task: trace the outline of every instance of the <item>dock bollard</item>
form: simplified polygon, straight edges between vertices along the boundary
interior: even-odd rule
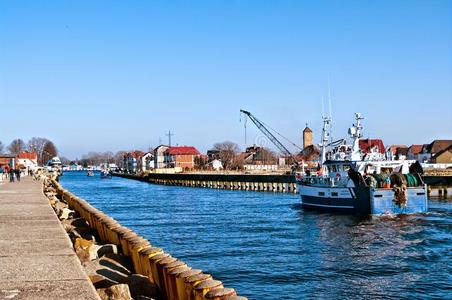
[[[103,229],[102,222],[103,219],[108,218],[108,216],[102,212],[98,210],[97,209],[94,213],[94,216],[95,228],[101,240],[105,241],[106,239]]]
[[[116,221],[108,223],[107,226],[107,232],[108,242],[109,242],[116,245],[120,245],[120,240],[119,235],[117,231],[120,227],[123,227]]]
[[[120,233],[121,248],[124,255],[129,256],[130,254],[128,250],[128,245],[127,240],[134,237],[138,237],[138,234],[137,234],[131,230],[126,228],[125,227],[122,231],[121,235]]]
[[[202,273],[202,270],[198,269],[192,269],[187,271],[186,271],[176,275],[176,283],[177,295],[177,299],[182,300],[187,299],[185,291],[185,279],[192,276],[197,275]]]
[[[200,273],[201,274],[194,275],[186,278],[184,282],[185,290],[185,298],[183,299],[189,300],[193,300],[194,298],[193,292],[195,287],[203,281],[212,280],[212,276],[210,274]]]
[[[207,280],[202,282],[201,282],[194,287],[193,291],[194,299],[197,300],[203,300],[205,295],[211,290],[213,289],[217,289],[222,288],[224,287],[222,282],[217,280]]]
[[[98,221],[98,231],[102,241],[108,241],[108,237],[107,224],[109,223],[113,224],[115,221],[111,217],[107,215],[102,213],[99,218]]]
[[[237,296],[235,289],[231,288],[216,288],[209,291],[209,292],[205,294],[204,298],[208,300],[222,300],[227,298],[228,296],[228,300],[231,296]]]
[[[167,280],[169,293],[168,294],[168,298],[171,299],[179,299],[178,294],[176,280],[178,275],[189,270],[191,270],[191,267],[187,266],[183,266],[175,268],[168,272]]]
[[[128,239],[129,252],[131,257],[132,263],[134,267],[136,272],[143,275],[140,261],[139,252],[143,248],[151,246],[150,242],[147,240],[141,237],[137,237],[129,240]]]
[[[168,299],[173,299],[169,296],[171,296],[176,293],[171,291],[169,282],[168,273],[173,270],[182,267],[187,267],[187,264],[179,260],[177,260],[173,262],[162,266],[162,273],[163,283],[161,279],[161,281],[166,293]]]
[[[162,253],[153,256],[149,258],[149,263],[151,272],[149,277],[150,279],[152,275],[153,284],[154,282],[157,286],[158,285],[159,277],[158,279],[157,263],[162,260],[171,257],[171,255],[167,253]]]
[[[163,297],[163,298],[167,298],[167,296],[165,288],[164,267],[176,261],[178,261],[178,259],[170,256],[170,257],[165,258],[156,262],[156,266],[157,276],[156,284],[157,284]]]
[[[154,279],[152,276],[150,262],[150,258],[159,254],[163,254],[164,253],[162,248],[153,247],[151,246],[147,246],[142,249],[138,252],[140,268],[142,272],[141,274],[148,277],[151,283],[155,283]]]

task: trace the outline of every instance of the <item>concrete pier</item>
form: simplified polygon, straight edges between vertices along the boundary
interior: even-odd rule
[[[26,176],[21,182],[11,183],[0,183],[0,299],[99,299],[91,282],[84,272],[67,235],[50,205],[42,192],[42,182],[34,181]]]

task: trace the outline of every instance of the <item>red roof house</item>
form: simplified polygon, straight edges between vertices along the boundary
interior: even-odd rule
[[[164,151],[164,162],[170,167],[179,167],[183,169],[193,169],[195,166],[194,158],[201,155],[199,151],[195,147],[191,146],[179,146],[175,147],[171,147]]]
[[[36,152],[20,152],[16,157],[16,162],[19,167],[20,168],[33,169],[38,166],[38,156]]]
[[[17,159],[22,159],[37,160],[38,156],[36,152],[22,152],[17,155]]]
[[[165,153],[169,155],[200,155],[200,153],[195,147],[191,146],[178,146],[176,147],[171,147],[166,150]]]

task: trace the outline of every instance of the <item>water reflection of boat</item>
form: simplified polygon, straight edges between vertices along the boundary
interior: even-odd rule
[[[94,176],[94,172],[91,170],[90,169],[87,173],[88,178],[89,177],[93,177]]]
[[[102,170],[100,174],[102,179],[111,179],[112,177],[112,175],[110,171],[106,170]]]

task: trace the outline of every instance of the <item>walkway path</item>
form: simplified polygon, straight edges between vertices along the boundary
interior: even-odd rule
[[[73,249],[69,239],[48,201],[42,193],[42,183],[34,181],[28,177],[24,177],[21,182],[0,184],[0,299],[99,299],[93,286],[85,273]]]

